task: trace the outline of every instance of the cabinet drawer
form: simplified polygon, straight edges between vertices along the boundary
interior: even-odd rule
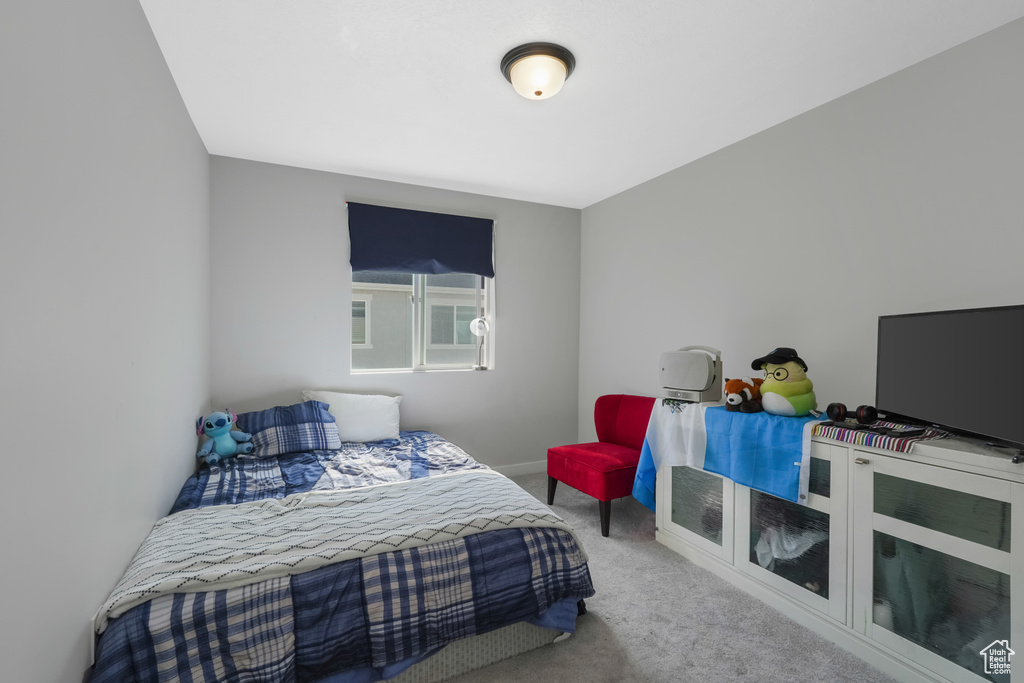
[[[749,490],[750,501],[749,520],[750,528],[747,558],[753,567],[759,567],[793,584],[794,588],[818,595],[827,600],[829,596],[829,543],[831,526],[829,514],[754,490]]]
[[[810,495],[806,504],[799,504],[742,486],[736,486],[736,566],[750,576],[792,599],[841,623],[845,623],[847,613],[846,492],[848,452],[846,448],[814,444],[811,451],[809,489]]]
[[[1011,537],[1014,516],[1019,526],[1022,486],[1007,481],[858,451],[854,467],[858,508],[855,521],[855,628],[877,642],[952,681],[1010,681],[1010,675],[989,673],[982,650],[991,644],[1014,642],[1020,637],[1021,612],[1015,579],[1021,565]]]
[[[670,518],[672,522],[720,546],[722,545],[724,492],[722,477],[689,467],[672,467],[672,489]]]
[[[728,562],[732,563],[734,530],[734,482],[718,475],[686,466],[673,466],[666,477],[658,476],[658,530],[668,533]]]
[[[1006,552],[1011,551],[1011,522],[1009,502],[888,474],[876,472],[873,483],[874,503],[874,512],[879,514]]]

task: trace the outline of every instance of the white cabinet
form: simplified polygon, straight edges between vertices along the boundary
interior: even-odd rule
[[[853,474],[854,505],[853,568],[855,579],[853,628],[879,644],[914,661],[946,679],[960,681],[1010,681],[1010,675],[987,675],[982,648],[1001,640],[1024,646],[1019,597],[1013,604],[1011,588],[1024,589],[1024,538],[1019,534],[1024,525],[1024,484],[855,450]],[[1024,681],[1024,653],[1022,649],[1016,679]]]
[[[847,449],[814,442],[811,449],[809,497],[807,505],[799,505],[737,484],[735,521],[736,557],[735,567],[809,608],[845,624],[847,612]]]
[[[786,502],[706,472],[678,466],[657,475],[657,539],[901,680],[1024,683],[1024,465],[1011,465],[1008,457],[954,442],[917,445],[913,454],[901,454],[816,438],[812,441],[810,494],[807,506]],[[1020,654],[1010,660],[1012,675],[986,673],[985,647],[1002,642],[1011,649],[1015,643]]]
[[[684,466],[670,467],[664,475],[659,471],[656,484],[656,523],[660,534],[664,533],[728,564],[732,564],[734,547],[734,527],[733,516],[736,485],[732,481],[713,473]]]

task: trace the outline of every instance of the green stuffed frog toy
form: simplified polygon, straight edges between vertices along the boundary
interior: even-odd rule
[[[765,379],[760,388],[764,412],[784,416],[806,416],[817,407],[812,381],[806,375],[807,366],[794,349],[786,347],[778,347],[768,354],[753,361],[751,367],[755,370],[765,370]]]

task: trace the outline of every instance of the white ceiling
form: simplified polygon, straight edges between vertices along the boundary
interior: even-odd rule
[[[1024,15],[1023,0],[140,0],[199,134],[212,154],[581,208],[694,160]],[[578,67],[558,96],[533,102],[518,96],[500,73],[499,62],[509,48],[531,41],[559,42],[574,53]]]

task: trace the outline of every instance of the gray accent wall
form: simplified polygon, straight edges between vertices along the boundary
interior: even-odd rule
[[[182,482],[194,469],[195,418],[206,409],[209,395],[209,157],[185,108],[138,2],[18,1],[5,6],[0,27],[0,61],[4,72],[0,109],[0,431],[3,437],[0,507],[4,626],[0,646],[0,677],[7,681],[79,681],[88,665],[91,619],[155,521],[167,512]]]
[[[581,439],[593,437],[593,401],[601,394],[622,392],[657,395],[659,353],[695,343],[721,348],[727,378],[752,373],[750,362],[778,346],[793,346],[807,362],[820,407],[837,400],[852,406],[873,402],[877,321],[879,315],[1024,303],[1024,85],[1024,20],[1018,20],[692,163],[582,210],[579,429]],[[950,349],[948,366],[934,369],[950,376],[950,401],[999,399],[956,394],[956,372],[1000,372],[986,362],[985,349]]]
[[[517,471],[524,467],[543,470],[547,448],[575,440],[578,375],[580,210],[556,207],[229,158],[211,156],[212,287],[213,315],[211,342],[213,405],[242,411],[298,402],[303,388],[401,395],[401,428],[429,429],[456,443],[484,463]],[[495,270],[494,370],[352,374],[350,367],[351,311],[351,275],[346,200],[495,219]]]

